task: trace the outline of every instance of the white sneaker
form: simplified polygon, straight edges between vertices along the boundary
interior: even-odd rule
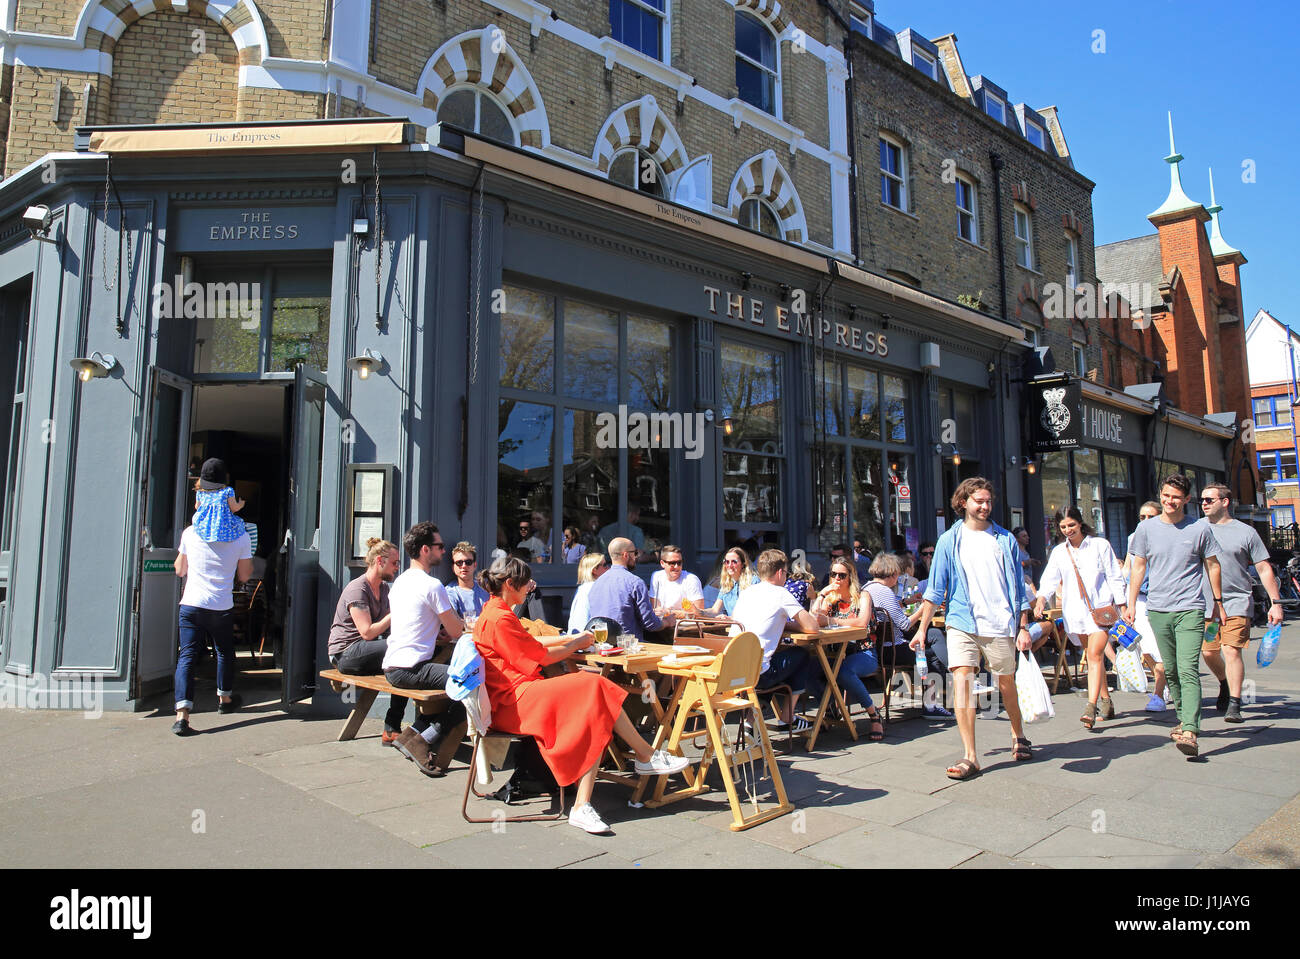
[[[1145,707],[1145,711],[1154,712],[1163,712],[1166,708],[1166,703],[1161,697],[1151,694]]]
[[[655,750],[648,762],[636,761],[635,770],[638,774],[647,775],[666,775],[680,772],[689,765],[689,760],[684,757],[669,754],[662,750]]]
[[[572,809],[568,819],[569,824],[592,834],[601,834],[610,832],[608,825],[603,821],[590,802]]]

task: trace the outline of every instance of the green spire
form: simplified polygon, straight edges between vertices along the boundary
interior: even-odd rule
[[[1211,205],[1207,210],[1212,219],[1210,241],[1210,248],[1213,257],[1240,255],[1240,251],[1230,246],[1223,238],[1220,231],[1219,214],[1222,210],[1221,206],[1216,203],[1212,167],[1209,172],[1211,199]]]
[[[1185,158],[1175,149],[1171,112],[1169,118],[1170,155],[1164,159],[1170,164],[1171,180],[1171,187],[1169,195],[1161,206],[1147,217],[1148,219],[1178,212],[1203,209],[1202,205],[1187,196],[1182,188],[1178,164]]]

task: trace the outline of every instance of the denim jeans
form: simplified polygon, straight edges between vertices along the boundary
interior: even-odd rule
[[[217,696],[227,696],[232,692],[235,654],[233,636],[233,610],[215,611],[193,606],[180,605],[179,610],[180,646],[174,678],[175,709],[193,709],[193,673],[195,661],[201,656],[208,638],[212,640],[217,659]]]
[[[391,684],[400,688],[446,690],[449,665],[428,660],[413,667],[393,667],[385,670],[386,677]],[[411,728],[422,735],[431,724],[439,726],[435,736],[439,739],[466,720],[466,709],[462,702],[451,700],[448,709],[443,713],[431,716],[417,710],[417,716]]]
[[[334,660],[337,669],[344,674],[353,675],[373,675],[383,673],[382,662],[387,649],[387,644],[383,639],[369,641],[358,639],[349,644]],[[400,732],[408,700],[404,697],[391,695],[390,704],[384,720],[385,729],[392,732]]]
[[[766,669],[761,675],[756,685],[756,691],[761,692],[772,687],[784,684],[789,685],[794,692],[806,688],[809,665],[809,657],[806,649],[793,646],[780,646],[773,654]]]
[[[869,710],[873,705],[872,699],[862,679],[875,675],[879,667],[876,655],[870,648],[846,656],[837,673],[837,681],[845,692],[848,706],[855,702]],[[808,691],[815,699],[819,699],[825,688],[825,678],[820,668],[813,668],[809,675],[807,686]]]

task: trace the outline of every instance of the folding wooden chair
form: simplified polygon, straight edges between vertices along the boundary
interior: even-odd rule
[[[677,703],[655,740],[658,747],[671,722],[671,732],[661,748],[681,756],[681,740],[708,737],[694,775],[687,774],[687,786],[667,794],[668,777],[659,777],[648,805],[653,808],[705,793],[708,769],[716,757],[733,817],[731,831],[740,831],[790,812],[793,808],[786,795],[780,773],[762,717],[762,710],[755,689],[763,661],[761,644],[756,635],[749,631],[731,639],[717,656],[686,657],[676,664],[660,662],[660,672],[684,678],[685,684]],[[734,780],[739,765],[763,761],[770,776],[777,799],[776,805],[759,810],[756,798],[750,797],[756,811],[746,814]],[[732,713],[749,714],[756,738],[751,745],[743,746],[745,733],[738,733],[737,743],[729,743],[724,736],[725,719]],[[689,719],[703,716],[705,729],[694,732],[685,731]]]

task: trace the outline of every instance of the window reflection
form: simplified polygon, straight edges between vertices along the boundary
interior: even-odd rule
[[[733,425],[731,434],[726,441],[726,446],[739,448],[746,443],[752,449],[774,454],[782,453],[780,390],[780,354],[724,341],[721,353],[721,383],[723,418],[730,418]]]
[[[499,403],[498,465],[498,519],[501,526],[497,543],[507,549],[516,549],[527,539],[537,539],[537,543],[529,545],[530,562],[549,562],[552,545],[550,523],[554,477],[552,469],[553,408],[503,398]],[[531,526],[531,535],[526,535],[521,528],[526,523]]]
[[[880,402],[878,394],[879,379],[876,373],[859,367],[849,366],[847,370],[848,392],[848,424],[850,433],[854,438],[876,440],[880,440]]]
[[[613,403],[618,401],[618,313],[578,302],[565,300],[564,305],[564,361],[565,365],[563,390],[566,395]]]
[[[628,379],[628,404],[632,409],[651,410],[669,410],[672,357],[671,328],[663,322],[630,315],[627,320],[627,359],[624,365]]]
[[[907,410],[907,383],[899,377],[886,375],[883,379],[883,398],[886,440],[904,443],[908,441]]]
[[[506,311],[501,314],[500,385],[514,389],[550,392],[553,388],[555,314],[552,298],[535,292],[507,286],[504,290]]]
[[[576,526],[579,531],[579,541],[589,550],[603,549],[604,544],[599,541],[599,530],[617,521],[619,479],[618,450],[599,447],[598,442],[597,412],[566,409],[564,427],[563,526]]]
[[[852,455],[851,485],[853,504],[853,536],[861,538],[867,550],[874,553],[882,549],[884,544],[883,533],[884,508],[881,483],[881,454],[878,450],[854,449]]]

